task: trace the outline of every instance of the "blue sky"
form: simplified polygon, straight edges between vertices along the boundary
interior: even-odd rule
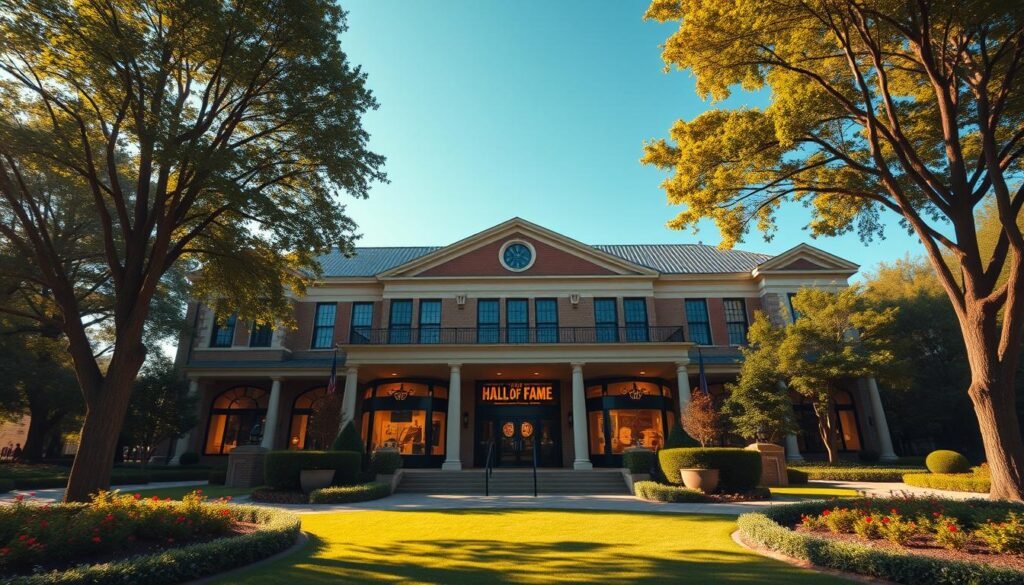
[[[644,0],[577,0],[500,2],[488,0],[346,0],[350,29],[342,38],[342,46],[353,62],[363,67],[381,107],[364,119],[374,150],[386,156],[390,184],[374,186],[367,201],[347,200],[349,213],[360,226],[362,246],[448,244],[516,215],[590,244],[631,243],[719,243],[719,234],[712,224],[703,225],[698,234],[667,230],[664,223],[675,215],[659,186],[664,174],[638,163],[644,140],[665,136],[676,118],[690,119],[712,106],[698,98],[689,72],[664,72],[658,48],[674,27],[641,20],[647,4]],[[809,215],[798,205],[788,205],[780,216],[780,231],[770,244],[754,232],[737,248],[774,254],[805,241],[870,268],[879,262],[923,251],[916,239],[901,232],[892,216],[886,239],[866,246],[854,235],[813,240],[803,228]],[[734,95],[723,106],[762,106],[764,95]]]

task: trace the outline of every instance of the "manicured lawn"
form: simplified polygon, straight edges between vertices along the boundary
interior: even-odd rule
[[[798,486],[776,487],[769,488],[772,494],[772,501],[800,501],[814,499],[820,499],[854,497],[858,496],[857,491],[852,489],[814,485],[816,486],[796,485]]]
[[[161,499],[169,497],[175,500],[179,500],[185,495],[197,489],[201,489],[203,494],[212,500],[223,497],[228,496],[235,498],[245,495],[249,495],[252,491],[252,488],[231,488],[220,485],[201,485],[199,486],[186,486],[133,490],[130,493],[139,493],[146,497],[159,496]]]
[[[384,582],[450,583],[693,583],[756,584],[773,583],[828,585],[847,581],[793,567],[752,553],[731,542],[730,533],[735,530],[735,518],[710,515],[625,513],[619,512],[497,510],[454,510],[446,511],[375,511],[303,515],[303,530],[311,534],[311,541],[304,549],[284,559],[219,581],[223,583],[361,583]]]

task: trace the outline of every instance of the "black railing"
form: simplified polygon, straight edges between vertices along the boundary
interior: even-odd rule
[[[538,442],[535,437],[532,443],[533,445],[533,491],[533,496],[536,497],[538,496],[538,479],[537,475],[538,463]]]
[[[487,446],[487,452],[484,471],[485,475],[485,496],[489,496],[489,481],[493,471],[493,454],[495,447],[495,443],[491,440]]]
[[[616,343],[685,342],[682,326],[648,326],[638,325],[622,327],[544,327],[500,327],[483,326],[468,328],[421,327],[417,328],[394,327],[387,329],[353,329],[350,344],[383,345],[483,344]]]

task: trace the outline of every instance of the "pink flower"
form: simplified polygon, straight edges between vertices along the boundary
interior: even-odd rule
[[[114,515],[112,514],[107,514],[106,518],[104,519],[108,522],[110,522],[114,520]]]
[[[48,524],[48,521],[44,519],[39,521],[40,528],[44,529],[47,528]]]
[[[19,494],[15,496],[15,501],[20,503],[21,502],[24,500],[25,496],[23,494]]]
[[[142,497],[140,493],[135,493],[133,496],[133,497],[136,501],[141,499],[141,497]]]

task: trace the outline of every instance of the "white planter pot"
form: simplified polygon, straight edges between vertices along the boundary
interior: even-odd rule
[[[715,469],[703,469],[685,468],[680,470],[680,474],[683,482],[686,487],[691,489],[695,489],[705,493],[710,493],[714,492],[718,485],[719,479],[719,470]]]
[[[307,494],[315,490],[328,487],[332,484],[335,473],[335,470],[300,470],[300,483],[302,491]]]

